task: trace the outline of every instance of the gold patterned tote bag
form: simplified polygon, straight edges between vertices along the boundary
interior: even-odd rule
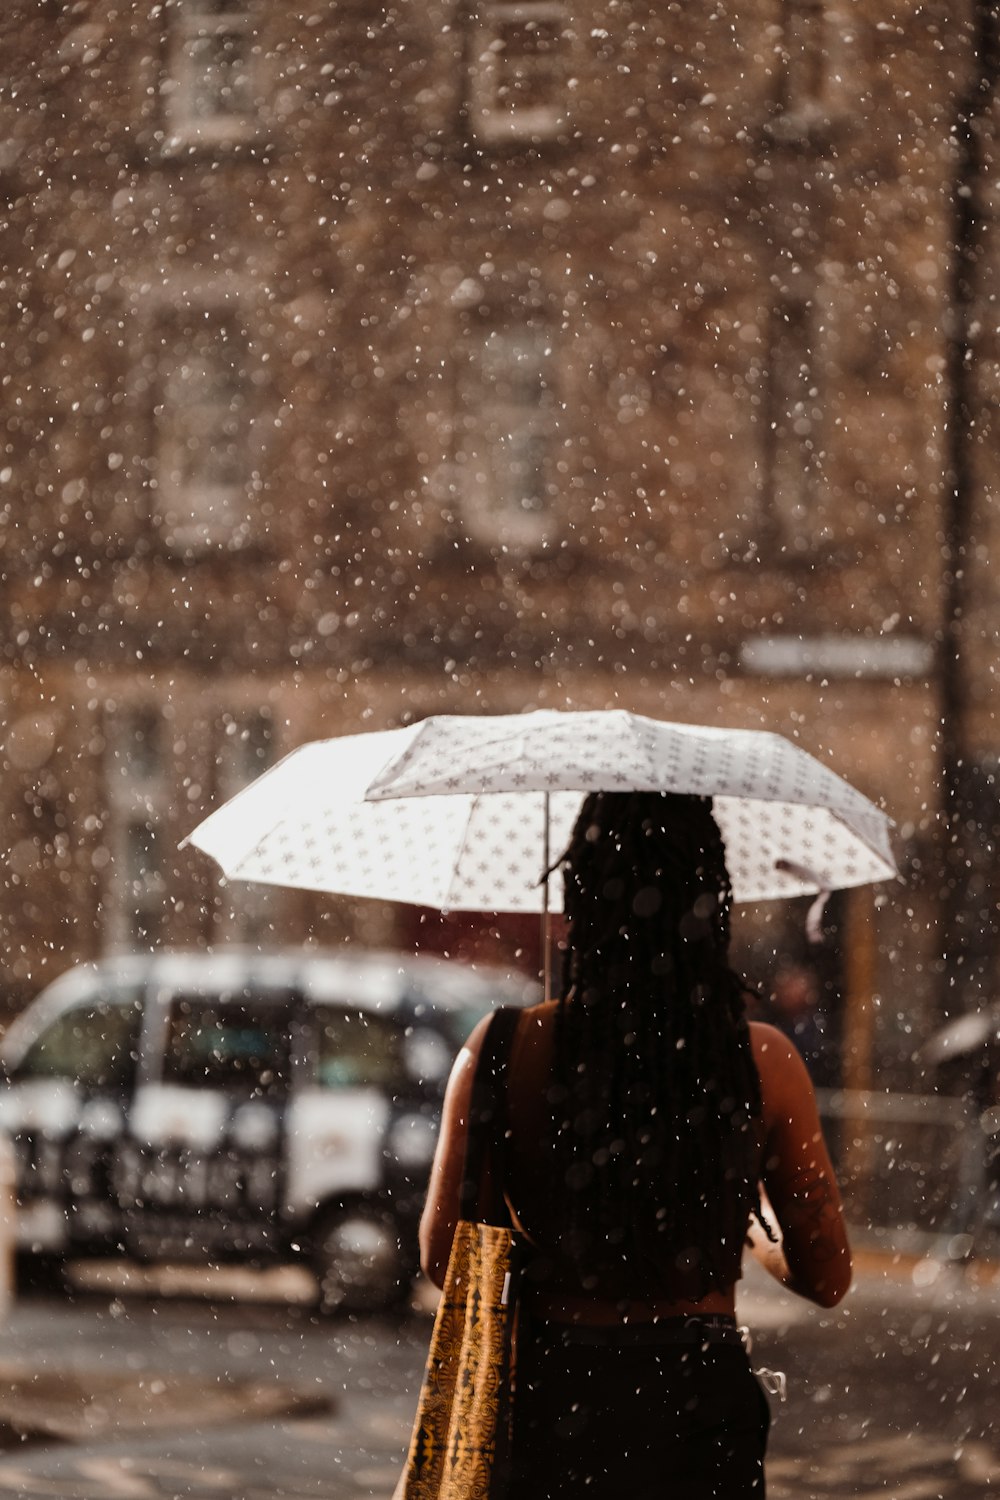
[[[502,1159],[506,1062],[518,1012],[501,1008],[493,1018],[485,1038],[474,1082],[461,1209],[434,1327],[409,1450],[394,1500],[497,1500],[505,1491],[509,1463],[512,1338],[522,1247],[513,1230],[500,1192],[484,1193],[484,1184],[496,1182]],[[494,1205],[483,1204],[487,1195],[495,1200]]]

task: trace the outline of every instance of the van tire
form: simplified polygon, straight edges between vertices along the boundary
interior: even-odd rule
[[[309,1262],[317,1283],[316,1307],[325,1316],[384,1312],[397,1306],[410,1295],[416,1270],[404,1248],[399,1223],[391,1212],[378,1204],[358,1202],[323,1209],[315,1218],[310,1236]]]

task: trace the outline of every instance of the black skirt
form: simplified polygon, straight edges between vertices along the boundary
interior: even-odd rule
[[[735,1324],[725,1317],[667,1319],[655,1324],[603,1327],[538,1322],[526,1312],[518,1331],[513,1411],[512,1496],[522,1500],[718,1500],[764,1500],[764,1459],[770,1416],[766,1398],[752,1372]]]

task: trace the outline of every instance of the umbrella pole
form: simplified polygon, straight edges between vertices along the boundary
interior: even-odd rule
[[[542,924],[541,933],[542,955],[543,997],[546,1002],[551,999],[551,968],[549,900],[550,832],[549,826],[550,820],[549,795],[547,791],[544,795],[543,863],[544,870]]]

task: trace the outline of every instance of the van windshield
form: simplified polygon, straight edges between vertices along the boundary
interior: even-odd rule
[[[288,1009],[279,1005],[254,1003],[245,997],[178,996],[171,1002],[163,1070],[163,1082],[190,1088],[221,1090],[259,1098],[281,1096],[287,1092],[290,1050]]]
[[[14,1071],[17,1079],[60,1078],[71,1080],[87,1091],[128,1093],[134,1084],[142,1004],[138,998],[123,997],[119,1000],[85,1002],[63,1013],[32,1042]]]

